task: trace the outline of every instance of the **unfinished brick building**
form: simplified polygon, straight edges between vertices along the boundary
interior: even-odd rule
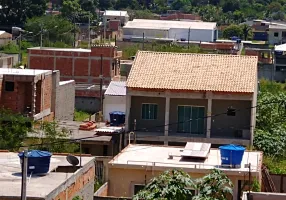
[[[122,52],[118,51],[115,46],[107,45],[97,45],[99,46],[94,46],[90,49],[78,49],[56,48],[43,48],[37,47],[28,49],[28,66],[30,69],[59,70],[61,75],[60,79],[63,81],[72,79],[76,81],[75,108],[91,112],[99,111],[101,107],[100,100],[100,83],[102,77],[103,91],[109,84],[113,77],[119,75],[119,60],[122,56]],[[102,90],[101,94],[105,94]],[[102,76],[101,75],[101,69],[102,71]]]
[[[35,120],[43,119],[50,121],[59,116],[65,118],[72,119],[74,111],[73,109],[74,105],[74,102],[70,102],[70,103],[63,98],[64,94],[63,92],[59,93],[59,89],[63,89],[69,84],[75,84],[71,82],[60,84],[59,81],[59,71],[43,70],[39,70],[7,68],[0,68],[0,104],[1,108],[9,109],[16,113],[20,113]],[[61,98],[66,104],[70,104],[69,109],[62,111],[60,109],[56,109],[64,102],[60,102]],[[69,94],[71,99],[73,99],[74,95],[70,89]],[[68,108],[66,105],[64,108]]]

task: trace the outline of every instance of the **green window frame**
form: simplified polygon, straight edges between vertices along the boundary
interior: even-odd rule
[[[156,120],[157,118],[158,109],[158,105],[156,104],[144,103],[142,104],[141,113],[141,118],[144,120]]]
[[[205,111],[205,107],[193,106],[185,106],[181,105],[183,106],[178,106],[178,121],[177,132],[184,133],[199,134],[203,134],[204,132],[204,126],[205,122],[204,121]]]

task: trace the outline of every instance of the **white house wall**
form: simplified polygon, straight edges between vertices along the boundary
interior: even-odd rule
[[[190,29],[190,41],[196,41],[209,42],[213,41],[214,30],[206,30]],[[187,40],[188,40],[189,29],[177,29],[173,28],[169,30],[169,38],[175,38],[178,40],[182,39],[183,38]]]
[[[110,118],[109,113],[115,111],[127,112],[126,111],[126,96],[108,96],[106,94],[104,100],[103,105],[104,103],[103,108],[104,120],[106,120],[110,121]]]

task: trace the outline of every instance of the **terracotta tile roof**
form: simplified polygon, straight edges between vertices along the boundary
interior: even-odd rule
[[[243,93],[252,93],[255,89],[257,77],[257,56],[251,56],[224,55],[218,54],[198,54],[153,52],[145,51],[139,51],[137,54],[127,81],[127,88],[156,89],[177,90],[200,91],[234,92]]]

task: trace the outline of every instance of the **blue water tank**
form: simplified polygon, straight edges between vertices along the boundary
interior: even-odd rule
[[[114,111],[109,113],[110,115],[110,125],[113,126],[117,126],[125,123],[125,113],[120,111]]]
[[[221,159],[222,165],[227,165],[231,167],[240,167],[241,163],[245,150],[245,148],[241,146],[232,144],[227,145],[221,146],[218,148],[220,149]]]
[[[48,172],[49,171],[50,163],[50,159],[52,155],[52,153],[46,151],[34,150],[30,150],[32,151],[28,151],[28,173],[39,174],[43,174]],[[24,152],[20,152],[18,155],[20,159],[21,165],[22,167],[23,156],[24,158]]]

